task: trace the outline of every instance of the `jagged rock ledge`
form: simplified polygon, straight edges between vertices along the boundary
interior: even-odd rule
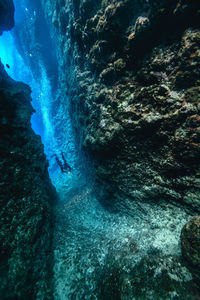
[[[6,73],[1,63],[0,68],[0,96],[1,100],[0,121],[0,152],[1,158],[0,173],[1,181],[0,192],[1,196],[0,209],[0,224],[1,230],[0,234],[1,252],[0,269],[1,267],[0,278],[1,283],[0,292],[1,299],[13,299],[17,297],[20,299],[38,299],[40,292],[48,298],[49,280],[51,276],[51,267],[52,259],[51,254],[52,214],[53,199],[55,196],[48,174],[48,163],[47,163],[40,137],[35,135],[31,127],[30,120],[33,109],[30,103],[31,100],[30,95],[31,91],[29,87],[22,83],[16,82],[9,78]]]

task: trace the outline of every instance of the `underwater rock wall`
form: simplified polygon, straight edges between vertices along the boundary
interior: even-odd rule
[[[0,33],[1,35],[4,30],[10,30],[14,25],[14,8],[13,1],[11,0],[0,0]]]
[[[52,255],[51,246],[52,224],[52,211],[53,197],[55,197],[54,190],[51,184],[48,173],[48,164],[44,152],[40,137],[35,135],[31,127],[30,120],[31,116],[34,111],[31,105],[30,88],[26,85],[20,82],[16,82],[8,76],[2,64],[0,63],[0,152],[1,156],[0,173],[1,180],[0,191],[1,198],[0,205],[0,242],[1,246],[0,265],[0,299],[49,299],[51,293]],[[13,18],[6,23],[3,23],[3,28],[8,28],[8,24],[13,23]],[[0,21],[1,25],[3,21],[1,17]],[[10,0],[3,3],[10,3]]]
[[[180,0],[176,1],[164,0],[160,1],[150,0],[135,1],[131,0],[97,1],[88,0],[80,1],[65,0],[52,3],[46,0],[43,4],[48,15],[58,30],[61,51],[59,59],[59,63],[64,74],[63,83],[70,98],[73,123],[83,146],[90,152],[95,163],[97,190],[97,194],[104,205],[113,207],[126,206],[131,207],[131,201],[140,201],[165,199],[196,210],[200,210],[200,158],[199,129],[200,125],[199,108],[199,78],[200,55],[199,44],[200,40],[199,21],[200,5],[198,1]]]

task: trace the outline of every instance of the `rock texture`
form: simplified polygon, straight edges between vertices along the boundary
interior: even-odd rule
[[[121,268],[113,264],[111,268],[104,270],[104,273],[100,277],[99,287],[102,299],[109,300],[121,299],[125,300],[134,299],[143,299],[147,300],[158,299],[164,300],[171,299],[182,299],[187,300],[200,298],[198,288],[192,280],[192,276],[185,266],[182,263],[179,257],[175,257],[169,256],[161,257],[157,254],[154,255],[145,257],[133,268],[129,274]]]
[[[195,269],[200,270],[200,220],[200,216],[196,216],[186,224],[183,228],[181,234],[181,239],[182,253],[183,255],[186,259]],[[198,272],[198,276],[200,280],[200,271]]]
[[[152,0],[133,1],[129,0],[99,1],[83,0],[77,1],[68,0],[59,2],[43,1],[47,15],[57,28],[59,34],[60,48],[59,56],[61,79],[70,99],[73,122],[82,144],[90,153],[95,162],[96,176],[96,189],[98,197],[105,206],[113,207],[126,206],[130,208],[131,201],[143,202],[150,199],[156,201],[162,198],[188,207],[194,210],[200,210],[200,150],[199,83],[200,51],[199,46],[200,42],[199,19],[200,6],[199,1],[179,0],[175,1],[165,0],[160,1]],[[71,61],[68,56],[74,57]]]
[[[52,258],[51,245],[52,223],[52,207],[54,192],[48,174],[48,164],[43,149],[40,137],[35,135],[31,127],[30,120],[33,109],[30,103],[31,101],[30,95],[31,91],[29,87],[22,83],[13,81],[6,73],[2,64],[0,62],[0,154],[1,158],[0,171],[1,182],[0,187],[0,276],[0,299],[50,299]],[[0,16],[0,21],[4,28],[8,29],[13,20],[6,22]],[[10,1],[2,2],[9,7]]]

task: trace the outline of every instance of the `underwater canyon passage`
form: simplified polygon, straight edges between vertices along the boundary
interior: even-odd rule
[[[0,299],[99,299],[103,300],[162,299],[199,299],[200,261],[200,175],[199,91],[200,44],[199,17],[200,5],[198,1],[142,0],[79,0],[47,1],[31,0],[15,1],[15,24],[14,28],[14,8],[12,0],[0,0],[0,55],[1,59],[0,74],[1,127],[0,144],[1,161],[0,170],[1,218]],[[66,161],[72,169],[70,173],[63,173],[55,158],[55,153],[63,165],[62,151]]]

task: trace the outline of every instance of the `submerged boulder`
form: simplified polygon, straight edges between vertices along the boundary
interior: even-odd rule
[[[195,216],[187,223],[185,225],[182,230],[181,235],[181,240],[182,254],[191,265],[199,270],[199,274],[200,272],[200,216]]]

